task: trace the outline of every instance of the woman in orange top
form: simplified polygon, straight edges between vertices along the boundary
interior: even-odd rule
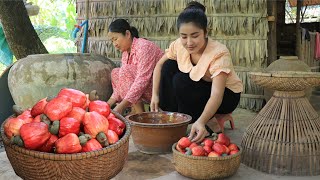
[[[240,94],[243,90],[242,82],[236,74],[234,70],[230,53],[226,46],[207,37],[207,18],[205,14],[205,8],[201,3],[193,2],[179,15],[177,22],[180,38],[172,42],[164,55],[157,64],[154,71],[153,82],[153,89],[151,103],[151,111],[158,111],[160,107],[162,110],[179,112],[191,115],[193,119],[193,123],[189,137],[195,142],[200,142],[208,133],[205,126],[209,120],[213,118],[215,114],[227,114],[232,112],[238,105],[240,98]]]

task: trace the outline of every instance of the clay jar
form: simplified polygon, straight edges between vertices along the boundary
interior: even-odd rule
[[[30,55],[17,61],[11,68],[8,77],[8,86],[13,99],[15,103],[23,108],[30,108],[39,100],[48,96],[56,96],[60,89],[65,87],[77,89],[86,93],[88,93],[93,90],[97,90],[99,96],[101,100],[106,100],[112,95],[111,74],[111,70],[116,66],[112,61],[105,57],[100,55],[90,54],[70,53],[68,54],[44,54]]]
[[[306,63],[299,59],[298,58],[297,56],[279,56],[281,57],[277,60],[271,63],[265,70],[266,72],[283,71],[294,71],[311,72],[311,69]],[[274,91],[265,88],[264,91],[264,96],[266,101],[269,101],[272,96]],[[313,89],[308,89],[304,92],[306,92],[306,97],[309,98],[311,94],[312,90]]]

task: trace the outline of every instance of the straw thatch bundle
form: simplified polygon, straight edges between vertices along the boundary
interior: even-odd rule
[[[263,89],[252,84],[247,73],[253,69],[265,68],[267,65],[267,35],[268,31],[267,10],[267,0],[197,0],[206,6],[206,13],[208,18],[209,36],[225,44],[229,48],[233,58],[233,64],[243,70],[236,71],[245,84],[245,90],[241,99],[240,107],[258,110],[262,108],[263,98],[262,100]],[[114,49],[111,42],[107,39],[108,27],[113,20],[119,18],[123,18],[128,20],[130,24],[138,29],[140,36],[153,41],[163,49],[166,49],[172,41],[176,39],[178,35],[176,25],[177,16],[186,6],[191,0],[94,0],[89,0],[88,7],[86,7],[86,0],[77,0],[77,19],[80,24],[85,19],[86,13],[86,8],[88,8],[89,25],[88,46],[88,52],[96,53],[107,56],[112,59],[119,59],[121,54]],[[80,48],[81,45],[81,37],[77,43]]]

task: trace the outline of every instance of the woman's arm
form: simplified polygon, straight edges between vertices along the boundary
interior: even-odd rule
[[[117,101],[115,100],[117,99],[115,99],[111,97],[110,97],[108,101],[107,102],[111,108]]]
[[[168,58],[166,54],[164,54],[160,60],[157,63],[153,72],[153,82],[152,93],[152,97],[150,105],[151,112],[152,111],[158,112],[159,108],[159,87],[161,74],[161,70],[164,63],[164,62],[168,60]]]
[[[199,142],[203,139],[205,138],[207,132],[205,128],[206,123],[212,118],[220,106],[221,105],[226,85],[227,74],[223,72],[221,72],[221,73],[212,79],[212,82],[211,95],[201,115],[193,125],[189,136],[190,139],[195,142]]]
[[[130,102],[124,99],[113,109],[113,110],[119,113],[120,114],[122,114],[126,107],[127,108],[131,103]]]

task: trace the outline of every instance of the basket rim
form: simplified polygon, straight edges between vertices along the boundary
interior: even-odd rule
[[[7,137],[4,132],[4,125],[7,120],[11,117],[13,117],[13,115],[8,117],[2,124],[1,127],[1,136],[3,140],[3,143],[5,147],[7,146],[11,148],[20,153],[27,155],[32,156],[36,158],[52,160],[57,161],[80,160],[98,156],[103,155],[116,150],[120,148],[126,143],[129,141],[129,138],[131,134],[131,126],[129,122],[122,116],[118,113],[112,110],[111,111],[115,116],[126,124],[126,129],[125,133],[121,139],[117,142],[116,143],[98,150],[87,152],[76,153],[70,154],[60,154],[50,153],[26,149],[10,143],[10,141]]]
[[[272,71],[268,72],[250,72],[249,74],[252,76],[258,76],[269,77],[286,78],[320,78],[320,73],[318,72],[309,72],[291,71]]]
[[[199,156],[195,156],[183,154],[177,150],[176,150],[175,146],[176,147],[177,142],[172,145],[172,150],[173,154],[184,157],[185,158],[186,158],[194,160],[200,160],[213,161],[211,160],[218,161],[222,161],[226,160],[233,159],[241,155],[243,150],[244,149],[240,146],[236,144],[238,146],[239,150],[239,152],[235,154],[222,157],[215,157]]]
[[[190,115],[178,112],[160,111],[162,112],[144,112],[136,114],[134,114],[127,116],[127,119],[129,123],[133,126],[145,127],[152,128],[164,128],[182,126],[186,124],[188,124],[192,121],[192,117]],[[181,115],[187,117],[185,121],[177,123],[158,124],[143,123],[130,120],[130,116],[131,117],[143,114],[151,114],[149,113],[154,114],[160,114],[166,113],[164,114],[171,115],[176,114]]]

